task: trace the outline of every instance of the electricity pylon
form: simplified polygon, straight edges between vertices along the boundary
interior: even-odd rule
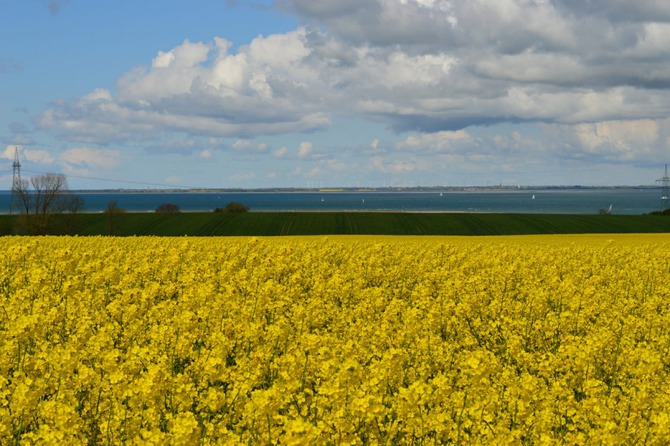
[[[18,151],[19,147],[15,145],[15,152],[14,161],[12,165],[13,169],[12,190],[12,199],[10,205],[10,215],[14,208],[18,203],[19,199],[18,194],[22,187],[21,172],[21,164],[19,158]]]

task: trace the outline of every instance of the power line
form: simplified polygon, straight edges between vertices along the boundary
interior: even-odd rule
[[[186,189],[196,189],[197,187],[192,186],[178,185],[163,183],[144,182],[140,181],[127,180],[115,179],[96,177],[85,176],[72,174],[62,174],[67,177],[72,178],[100,181],[118,183],[131,184],[149,186],[167,187],[171,188]],[[35,174],[45,174],[48,172],[43,172],[23,169],[23,171]]]

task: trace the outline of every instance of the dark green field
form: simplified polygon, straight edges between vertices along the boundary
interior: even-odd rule
[[[167,236],[269,236],[294,235],[359,234],[398,235],[502,235],[527,234],[627,233],[647,233],[670,232],[670,216],[640,215],[635,216],[613,215],[484,214],[468,213],[318,212],[278,212],[222,213],[205,212],[197,213],[158,214],[154,213],[129,213],[120,215],[111,229],[108,217],[102,213],[77,215],[75,220],[54,222],[53,234],[106,235],[111,233],[122,236],[146,235]],[[3,214],[0,218],[0,236],[21,233],[15,224],[15,216]]]

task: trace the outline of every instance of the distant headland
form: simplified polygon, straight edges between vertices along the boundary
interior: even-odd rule
[[[644,185],[632,186],[628,185],[606,186],[560,185],[480,185],[476,186],[427,186],[405,187],[332,187],[314,188],[284,187],[248,188],[136,188],[84,189],[74,189],[70,192],[91,194],[96,193],[242,193],[246,192],[255,193],[308,193],[312,192],[317,193],[396,192],[457,192],[478,191],[493,192],[497,190],[505,191],[526,190],[540,191],[545,190],[611,190],[620,189],[624,190],[637,189],[656,189],[660,187],[653,185]]]

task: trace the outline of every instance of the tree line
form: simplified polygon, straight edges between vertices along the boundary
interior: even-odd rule
[[[85,205],[84,199],[79,195],[69,190],[67,178],[64,174],[46,173],[17,181],[12,187],[12,197],[11,210],[19,212],[15,221],[14,233],[22,235],[77,234],[80,224],[80,214],[84,211]],[[120,232],[126,211],[118,205],[116,201],[110,201],[103,212],[106,216],[107,233],[114,236]],[[228,204],[223,208],[216,208],[213,212],[247,212],[249,208],[236,201]],[[163,203],[156,209],[155,213],[177,213],[181,210],[177,205],[169,203]]]
[[[85,208],[85,202],[81,196],[70,191],[65,174],[47,173],[18,181],[12,186],[12,211],[16,210],[18,215],[15,221],[15,233],[23,235],[72,234],[76,234],[79,228],[79,216]],[[104,212],[107,217],[107,230],[110,235],[118,234],[125,210],[118,206],[115,201],[110,201]]]
[[[84,201],[81,196],[69,192],[66,175],[61,174],[47,173],[26,179],[22,179],[12,186],[12,210],[17,209],[19,214],[16,220],[16,229],[18,234],[37,235],[53,233],[58,225],[58,232],[74,233],[76,226],[76,216],[84,209]],[[62,215],[66,215],[65,218],[57,218]]]

